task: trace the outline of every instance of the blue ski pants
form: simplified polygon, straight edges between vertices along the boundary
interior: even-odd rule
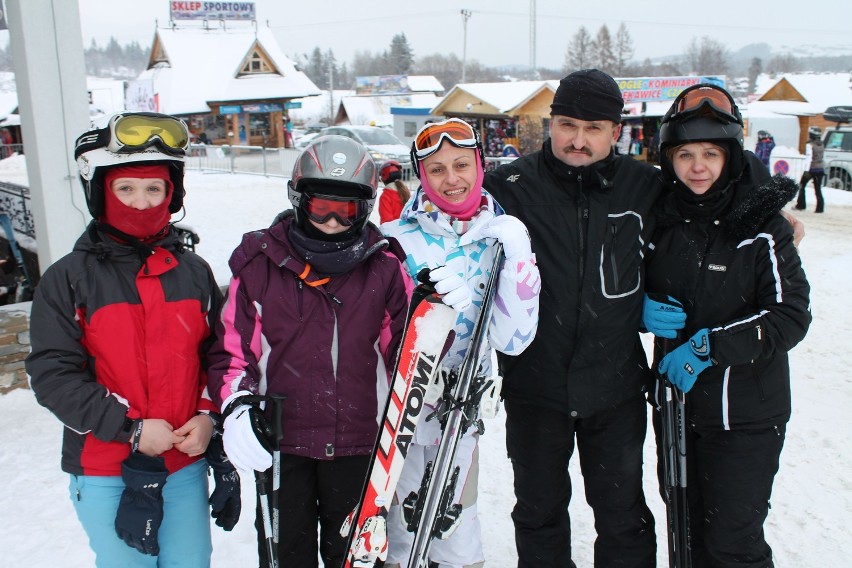
[[[114,524],[121,496],[125,486],[120,476],[70,476],[70,496],[77,515],[89,539],[89,543],[96,556],[96,567],[101,568],[111,567],[146,568],[209,568],[212,550],[208,498],[207,461],[202,459],[170,475],[163,488],[164,518],[158,533],[159,556],[146,555],[129,546],[117,536]]]

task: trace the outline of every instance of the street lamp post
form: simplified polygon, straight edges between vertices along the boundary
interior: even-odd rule
[[[461,9],[461,14],[463,18],[463,32],[464,30],[463,39],[463,47],[462,70],[462,75],[461,82],[465,84],[466,76],[466,59],[467,37],[467,23],[472,13],[469,9]]]

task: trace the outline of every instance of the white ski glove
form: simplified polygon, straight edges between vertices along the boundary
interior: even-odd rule
[[[503,245],[505,255],[507,260],[514,262],[520,262],[530,260],[532,256],[530,240],[526,227],[518,218],[510,215],[502,215],[493,218],[482,230],[482,236],[498,239]]]
[[[466,281],[450,266],[442,266],[430,271],[429,279],[435,283],[436,292],[441,295],[443,303],[450,306],[458,312],[463,312],[471,307],[473,300],[472,293]]]
[[[233,395],[223,403],[223,408],[227,408],[231,401],[236,400],[237,405],[224,420],[223,445],[228,458],[236,468],[246,471],[254,470],[261,472],[270,468],[272,464],[272,440],[273,436],[261,409],[256,404],[240,404],[238,396]]]

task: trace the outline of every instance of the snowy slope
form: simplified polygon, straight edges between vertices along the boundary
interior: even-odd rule
[[[845,419],[852,405],[852,359],[848,347],[852,331],[847,289],[852,278],[852,253],[847,243],[852,233],[852,193],[826,190],[827,213],[800,212],[808,233],[800,249],[812,288],[813,325],[807,338],[792,353],[794,416],[790,424],[766,531],[779,567],[848,567],[852,542],[852,484],[847,480],[852,467],[851,426]],[[69,500],[67,476],[59,470],[61,425],[50,413],[36,404],[30,391],[19,390],[0,397],[0,513],[0,567],[82,567],[93,566],[93,558]],[[220,284],[228,282],[227,258],[245,231],[268,225],[277,212],[288,205],[284,180],[249,176],[190,172],[187,176],[186,222],[201,234],[200,253],[208,259]],[[503,416],[487,423],[481,454],[480,498],[487,566],[501,568],[516,565],[510,510],[513,506],[512,471],[505,454]],[[256,552],[253,522],[253,484],[250,476],[243,475],[244,516],[231,534],[213,526],[214,543],[213,566],[230,568],[254,565]],[[575,561],[579,567],[592,567],[594,532],[592,515],[585,502],[577,457],[570,464],[575,489],[571,509]],[[658,566],[666,566],[665,513],[656,488],[653,444],[646,439],[645,489],[648,500],[657,521]],[[0,180],[7,173],[0,166]]]

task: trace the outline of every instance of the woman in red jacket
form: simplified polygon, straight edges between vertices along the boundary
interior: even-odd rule
[[[411,193],[408,187],[402,180],[402,168],[398,161],[390,160],[383,163],[380,168],[379,173],[380,178],[385,187],[380,198],[379,204],[380,222],[383,223],[399,219],[402,209],[405,204],[410,199]]]

